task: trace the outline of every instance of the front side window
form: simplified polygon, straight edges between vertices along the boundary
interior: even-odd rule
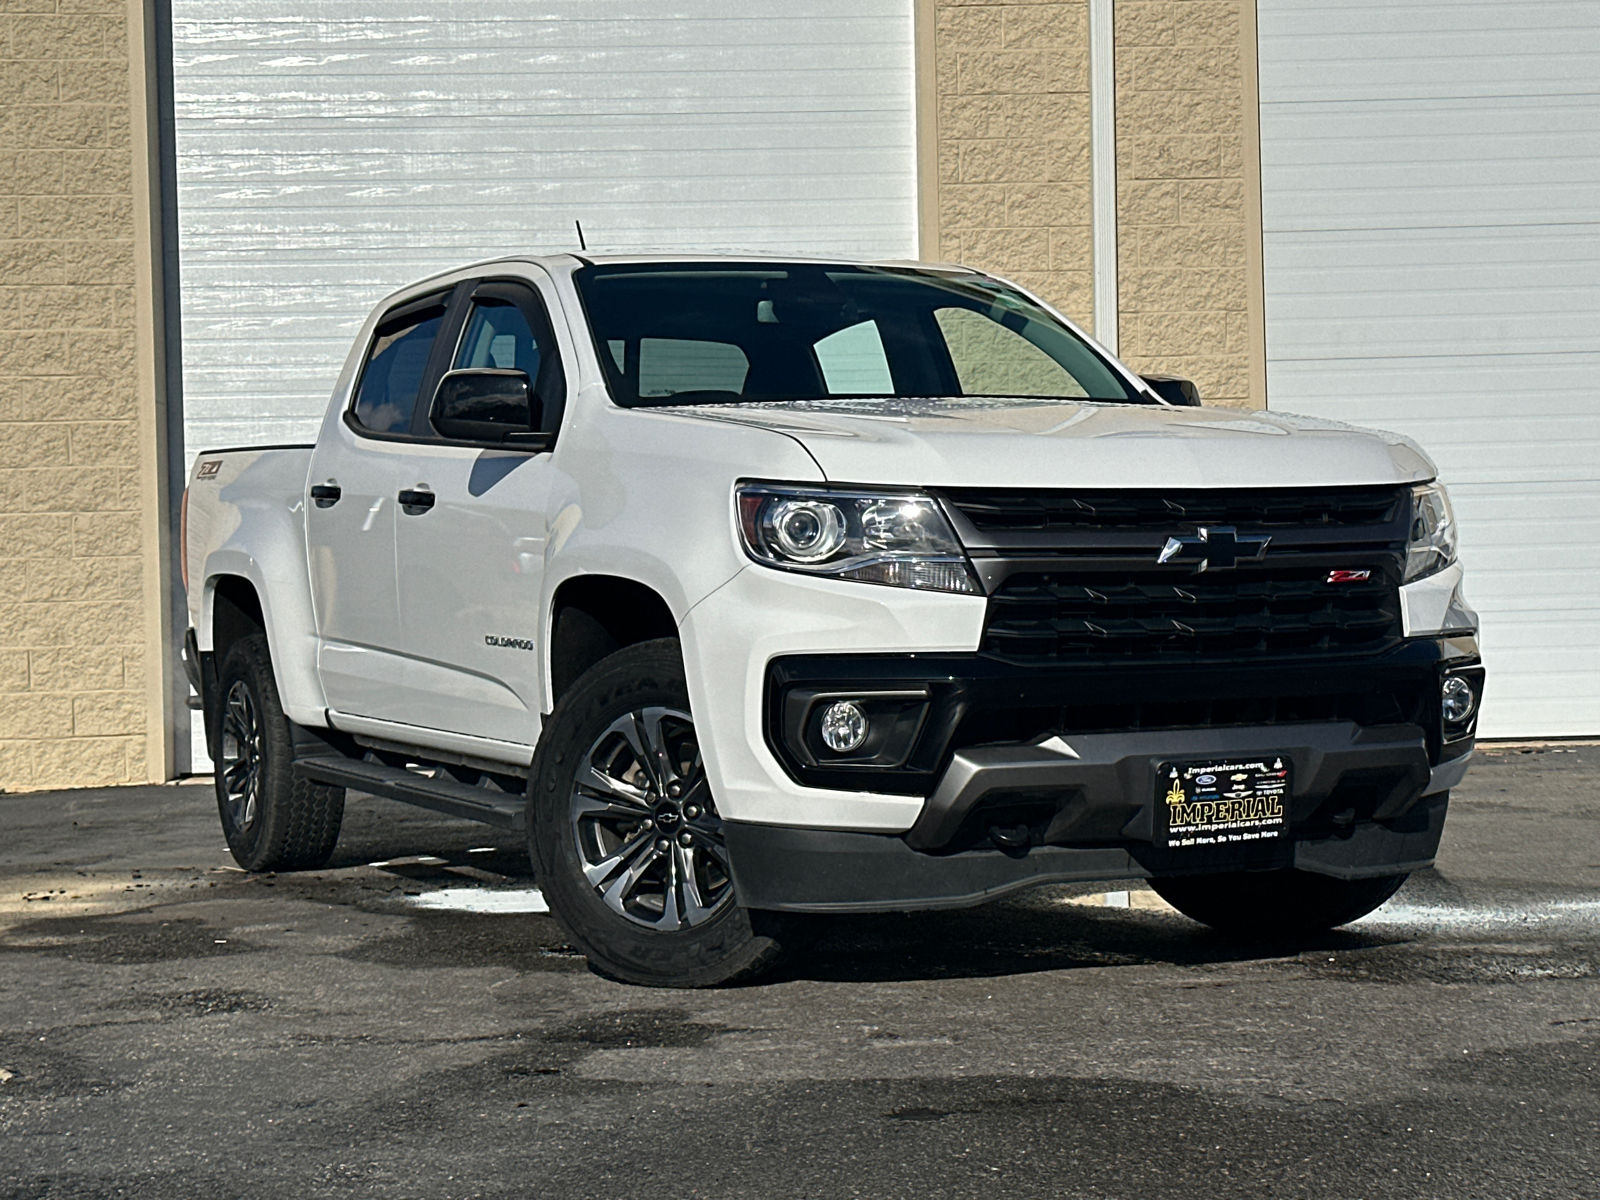
[[[541,354],[538,342],[519,306],[507,300],[481,299],[475,302],[454,363],[455,368],[493,368],[522,370],[533,380],[538,380]]]
[[[405,433],[410,428],[417,399],[431,355],[435,339],[444,321],[446,308],[442,298],[435,304],[421,307],[409,306],[402,314],[379,325],[362,373],[353,409],[354,418],[365,429],[380,433]]]
[[[1079,335],[1023,294],[981,275],[916,268],[749,263],[593,264],[574,273],[614,399],[623,406],[757,402],[934,398],[951,405],[1017,398],[1152,403]]]
[[[560,356],[543,304],[532,289],[520,282],[500,280],[475,287],[450,366],[451,371],[515,371],[527,376],[532,404],[528,414],[534,432],[554,432],[559,428],[565,405],[566,382]],[[437,396],[429,417],[437,417]],[[447,374],[440,386],[444,388],[453,377]],[[465,386],[458,381],[448,385],[457,388]],[[435,432],[441,428],[434,419]]]

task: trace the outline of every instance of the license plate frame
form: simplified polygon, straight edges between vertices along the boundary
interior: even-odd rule
[[[1222,758],[1163,761],[1158,767],[1156,778],[1156,844],[1178,856],[1208,856],[1219,851],[1249,856],[1255,852],[1270,853],[1288,844],[1290,799],[1293,793],[1293,767],[1289,757],[1278,752]]]

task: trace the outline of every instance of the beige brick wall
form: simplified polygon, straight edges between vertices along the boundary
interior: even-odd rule
[[[1091,254],[1087,2],[1016,3],[1004,0],[933,0],[933,82],[937,173],[936,244],[923,247],[925,255],[991,270],[1038,292],[1087,326],[1091,320]]]
[[[137,782],[162,769],[151,753],[147,647],[152,598],[148,586],[150,478],[145,447],[152,422],[141,414],[135,303],[137,233],[127,10],[123,0],[0,0],[0,789]]]
[[[1207,404],[1257,408],[1265,405],[1252,363],[1252,330],[1260,323],[1259,300],[1252,296],[1250,236],[1259,244],[1259,223],[1249,202],[1254,144],[1246,125],[1245,76],[1240,0],[1117,0],[1115,11],[1121,357],[1137,370],[1180,374],[1195,380]]]

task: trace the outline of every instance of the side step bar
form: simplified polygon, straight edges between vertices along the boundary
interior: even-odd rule
[[[450,778],[430,778],[404,768],[324,753],[297,759],[293,765],[296,776],[314,782],[345,787],[514,831],[525,830],[525,799],[520,796],[469,785]]]

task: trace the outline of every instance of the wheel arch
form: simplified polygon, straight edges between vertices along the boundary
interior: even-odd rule
[[[636,579],[610,574],[581,574],[563,580],[551,598],[546,660],[548,699],[551,710],[576,679],[606,656],[627,646],[659,638],[678,638],[678,621],[666,599],[656,589]]]
[[[217,670],[232,643],[255,632],[265,635],[281,703],[291,719],[302,725],[321,726],[326,724],[326,706],[316,671],[315,633],[312,627],[308,596],[297,604],[292,593],[286,605],[280,591],[294,587],[291,581],[269,587],[253,557],[227,549],[209,555],[197,621],[196,638],[199,651],[212,654]]]
[[[246,577],[235,575],[217,575],[208,580],[211,651],[219,664],[237,640],[256,633],[267,635],[267,626],[260,597],[254,584]],[[269,635],[269,648],[272,640]]]

